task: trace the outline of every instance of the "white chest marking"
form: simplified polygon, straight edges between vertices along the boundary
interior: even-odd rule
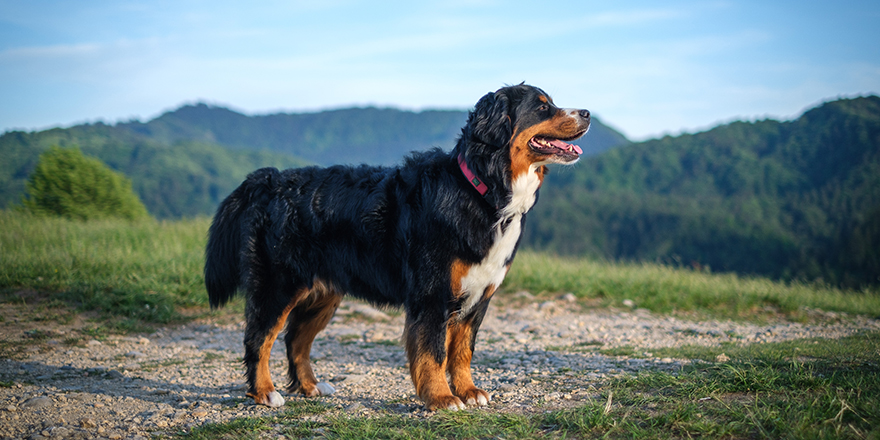
[[[513,253],[522,231],[522,216],[531,209],[535,202],[536,193],[542,182],[534,170],[542,164],[533,164],[527,173],[514,180],[512,184],[512,197],[510,203],[501,210],[501,216],[494,226],[495,239],[485,258],[478,264],[470,267],[466,276],[461,279],[462,298],[464,298],[459,316],[467,316],[480,300],[489,286],[500,287],[507,272],[506,265]]]

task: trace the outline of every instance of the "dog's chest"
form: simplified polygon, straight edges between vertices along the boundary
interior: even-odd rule
[[[537,175],[532,171],[513,181],[513,193],[510,203],[502,209],[501,219],[494,225],[494,241],[484,258],[477,264],[470,266],[466,276],[461,278],[461,296],[463,300],[459,316],[466,316],[483,297],[491,294],[503,283],[522,231],[522,217],[534,205],[536,193],[541,182]]]

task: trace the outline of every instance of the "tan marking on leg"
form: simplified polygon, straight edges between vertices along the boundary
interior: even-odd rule
[[[322,394],[317,388],[317,380],[310,363],[310,353],[315,336],[326,327],[333,316],[343,297],[332,290],[313,289],[312,296],[317,299],[305,310],[312,311],[317,310],[316,314],[307,321],[296,327],[296,334],[289,348],[289,359],[293,362],[300,385],[297,390],[289,390],[293,392],[299,392],[308,397],[313,397]],[[299,324],[291,322],[290,326]],[[291,326],[288,331],[292,330]]]
[[[473,353],[471,343],[473,335],[473,327],[471,322],[456,321],[450,321],[447,333],[447,367],[451,381],[453,394],[458,397],[467,405],[486,405],[490,399],[489,394],[477,388],[473,381],[471,371],[471,363]],[[486,291],[494,291],[494,286],[490,286]]]
[[[439,364],[429,350],[423,346],[419,336],[409,322],[405,334],[407,356],[409,356],[411,377],[418,395],[423,401],[427,409],[431,410],[448,409],[456,410],[463,409],[464,405],[459,398],[453,396],[446,378],[446,358]]]
[[[247,393],[248,396],[253,398],[257,404],[261,404],[269,406],[275,406],[272,401],[269,395],[276,390],[272,381],[269,366],[269,360],[272,348],[277,337],[280,332],[284,327],[289,313],[303,296],[303,292],[294,296],[292,301],[285,307],[275,324],[266,336],[259,350],[259,356],[254,387],[254,393]]]

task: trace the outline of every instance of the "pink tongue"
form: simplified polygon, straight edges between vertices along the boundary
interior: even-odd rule
[[[549,143],[556,148],[566,151],[571,146],[578,155],[583,154],[583,150],[578,146],[573,144],[569,144],[563,141],[556,139],[549,141]]]

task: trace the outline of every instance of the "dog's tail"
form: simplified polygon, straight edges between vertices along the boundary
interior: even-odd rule
[[[212,308],[221,307],[231,299],[245,282],[243,270],[247,271],[248,267],[242,267],[250,260],[247,256],[247,245],[254,242],[265,218],[266,207],[271,199],[280,176],[279,170],[272,168],[262,168],[248,175],[244,182],[225,199],[218,208],[208,234],[204,275],[210,304]]]

